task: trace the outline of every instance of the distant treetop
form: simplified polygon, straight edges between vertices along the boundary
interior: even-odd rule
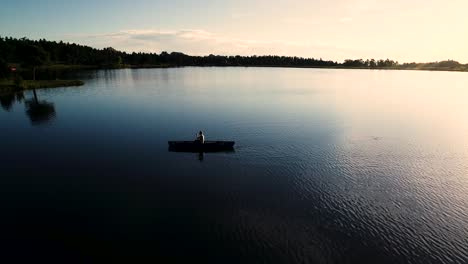
[[[358,68],[381,69],[410,69],[433,70],[457,70],[461,71],[468,70],[468,66],[452,60],[428,63],[408,63],[400,64],[396,61],[388,59],[383,60],[367,59],[348,59],[341,63],[335,61],[310,58],[269,55],[265,56],[224,56],[211,54],[207,56],[192,56],[179,52],[168,53],[164,51],[159,54],[135,52],[129,53],[116,50],[111,47],[99,49],[77,44],[52,41],[48,41],[44,39],[32,40],[25,38],[0,37],[0,78],[6,75],[8,70],[7,64],[15,63],[31,68],[46,64],[82,65],[103,68],[119,67],[184,66],[260,66],[283,67],[309,67],[332,68]]]

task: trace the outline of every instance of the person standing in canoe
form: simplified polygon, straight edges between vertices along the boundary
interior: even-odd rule
[[[204,144],[205,141],[205,137],[202,131],[199,131],[198,135],[197,133],[196,141],[201,142],[199,143]]]

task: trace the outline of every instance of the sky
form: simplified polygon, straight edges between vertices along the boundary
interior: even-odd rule
[[[82,0],[78,1],[54,0],[0,0],[0,36],[25,37],[33,39],[63,40],[99,48],[110,47],[129,52],[148,52],[177,51],[192,55],[265,55],[269,54],[321,58],[339,61],[360,58],[393,59],[402,62],[425,62],[452,59],[468,64],[468,0],[462,0],[221,0],[173,0],[169,1],[151,0]]]

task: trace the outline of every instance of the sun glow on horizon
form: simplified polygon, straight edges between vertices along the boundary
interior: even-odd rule
[[[4,36],[39,38],[68,41],[100,48],[111,46],[119,50],[131,52],[146,52],[177,51],[195,55],[221,54],[226,55],[282,55],[321,58],[341,61],[345,59],[368,58],[388,58],[404,62],[425,62],[452,59],[468,64],[468,54],[466,50],[468,43],[465,27],[468,23],[468,17],[464,14],[468,7],[468,1],[455,0],[448,3],[442,0],[426,1],[421,0],[407,1],[346,0],[314,1],[298,0],[273,2],[264,0],[249,1],[245,0],[216,2],[208,0],[196,1],[135,1],[131,4],[126,1],[85,1],[64,3],[53,0],[43,1],[49,3],[38,7],[27,0],[6,3],[0,12],[0,30]],[[16,19],[19,13],[23,14],[21,20]]]

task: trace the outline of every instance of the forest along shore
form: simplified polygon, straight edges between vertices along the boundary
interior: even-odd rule
[[[42,40],[32,40],[25,38],[0,37],[0,79],[11,79],[15,76],[19,75],[28,80],[47,80],[62,79],[62,73],[86,69],[146,68],[159,68],[193,66],[203,66],[278,67],[311,68],[365,69],[400,70],[460,71],[468,71],[468,65],[452,60],[423,63],[412,62],[408,63],[402,63],[389,59],[347,59],[342,62],[337,61],[303,57],[266,55],[258,56],[224,56],[220,55],[196,56],[187,55],[180,52],[172,52],[150,53],[134,52],[130,53],[119,51],[111,47],[98,49],[87,46],[70,43]],[[16,72],[12,73],[11,68],[16,68]]]
[[[383,60],[367,59],[346,59],[342,63],[334,61],[310,58],[279,56],[221,56],[217,55],[199,56],[192,56],[178,52],[155,54],[157,53],[129,53],[118,51],[110,47],[102,49],[96,49],[91,47],[55,41],[39,40],[30,40],[26,38],[19,39],[0,36],[0,93],[32,89],[80,86],[84,84],[81,80],[66,80],[66,74],[82,70],[101,69],[140,68],[162,68],[192,66],[243,67],[274,67],[299,68],[365,69],[398,70],[462,71],[468,71],[468,64],[462,64],[453,60],[425,63],[402,63],[388,59]]]

